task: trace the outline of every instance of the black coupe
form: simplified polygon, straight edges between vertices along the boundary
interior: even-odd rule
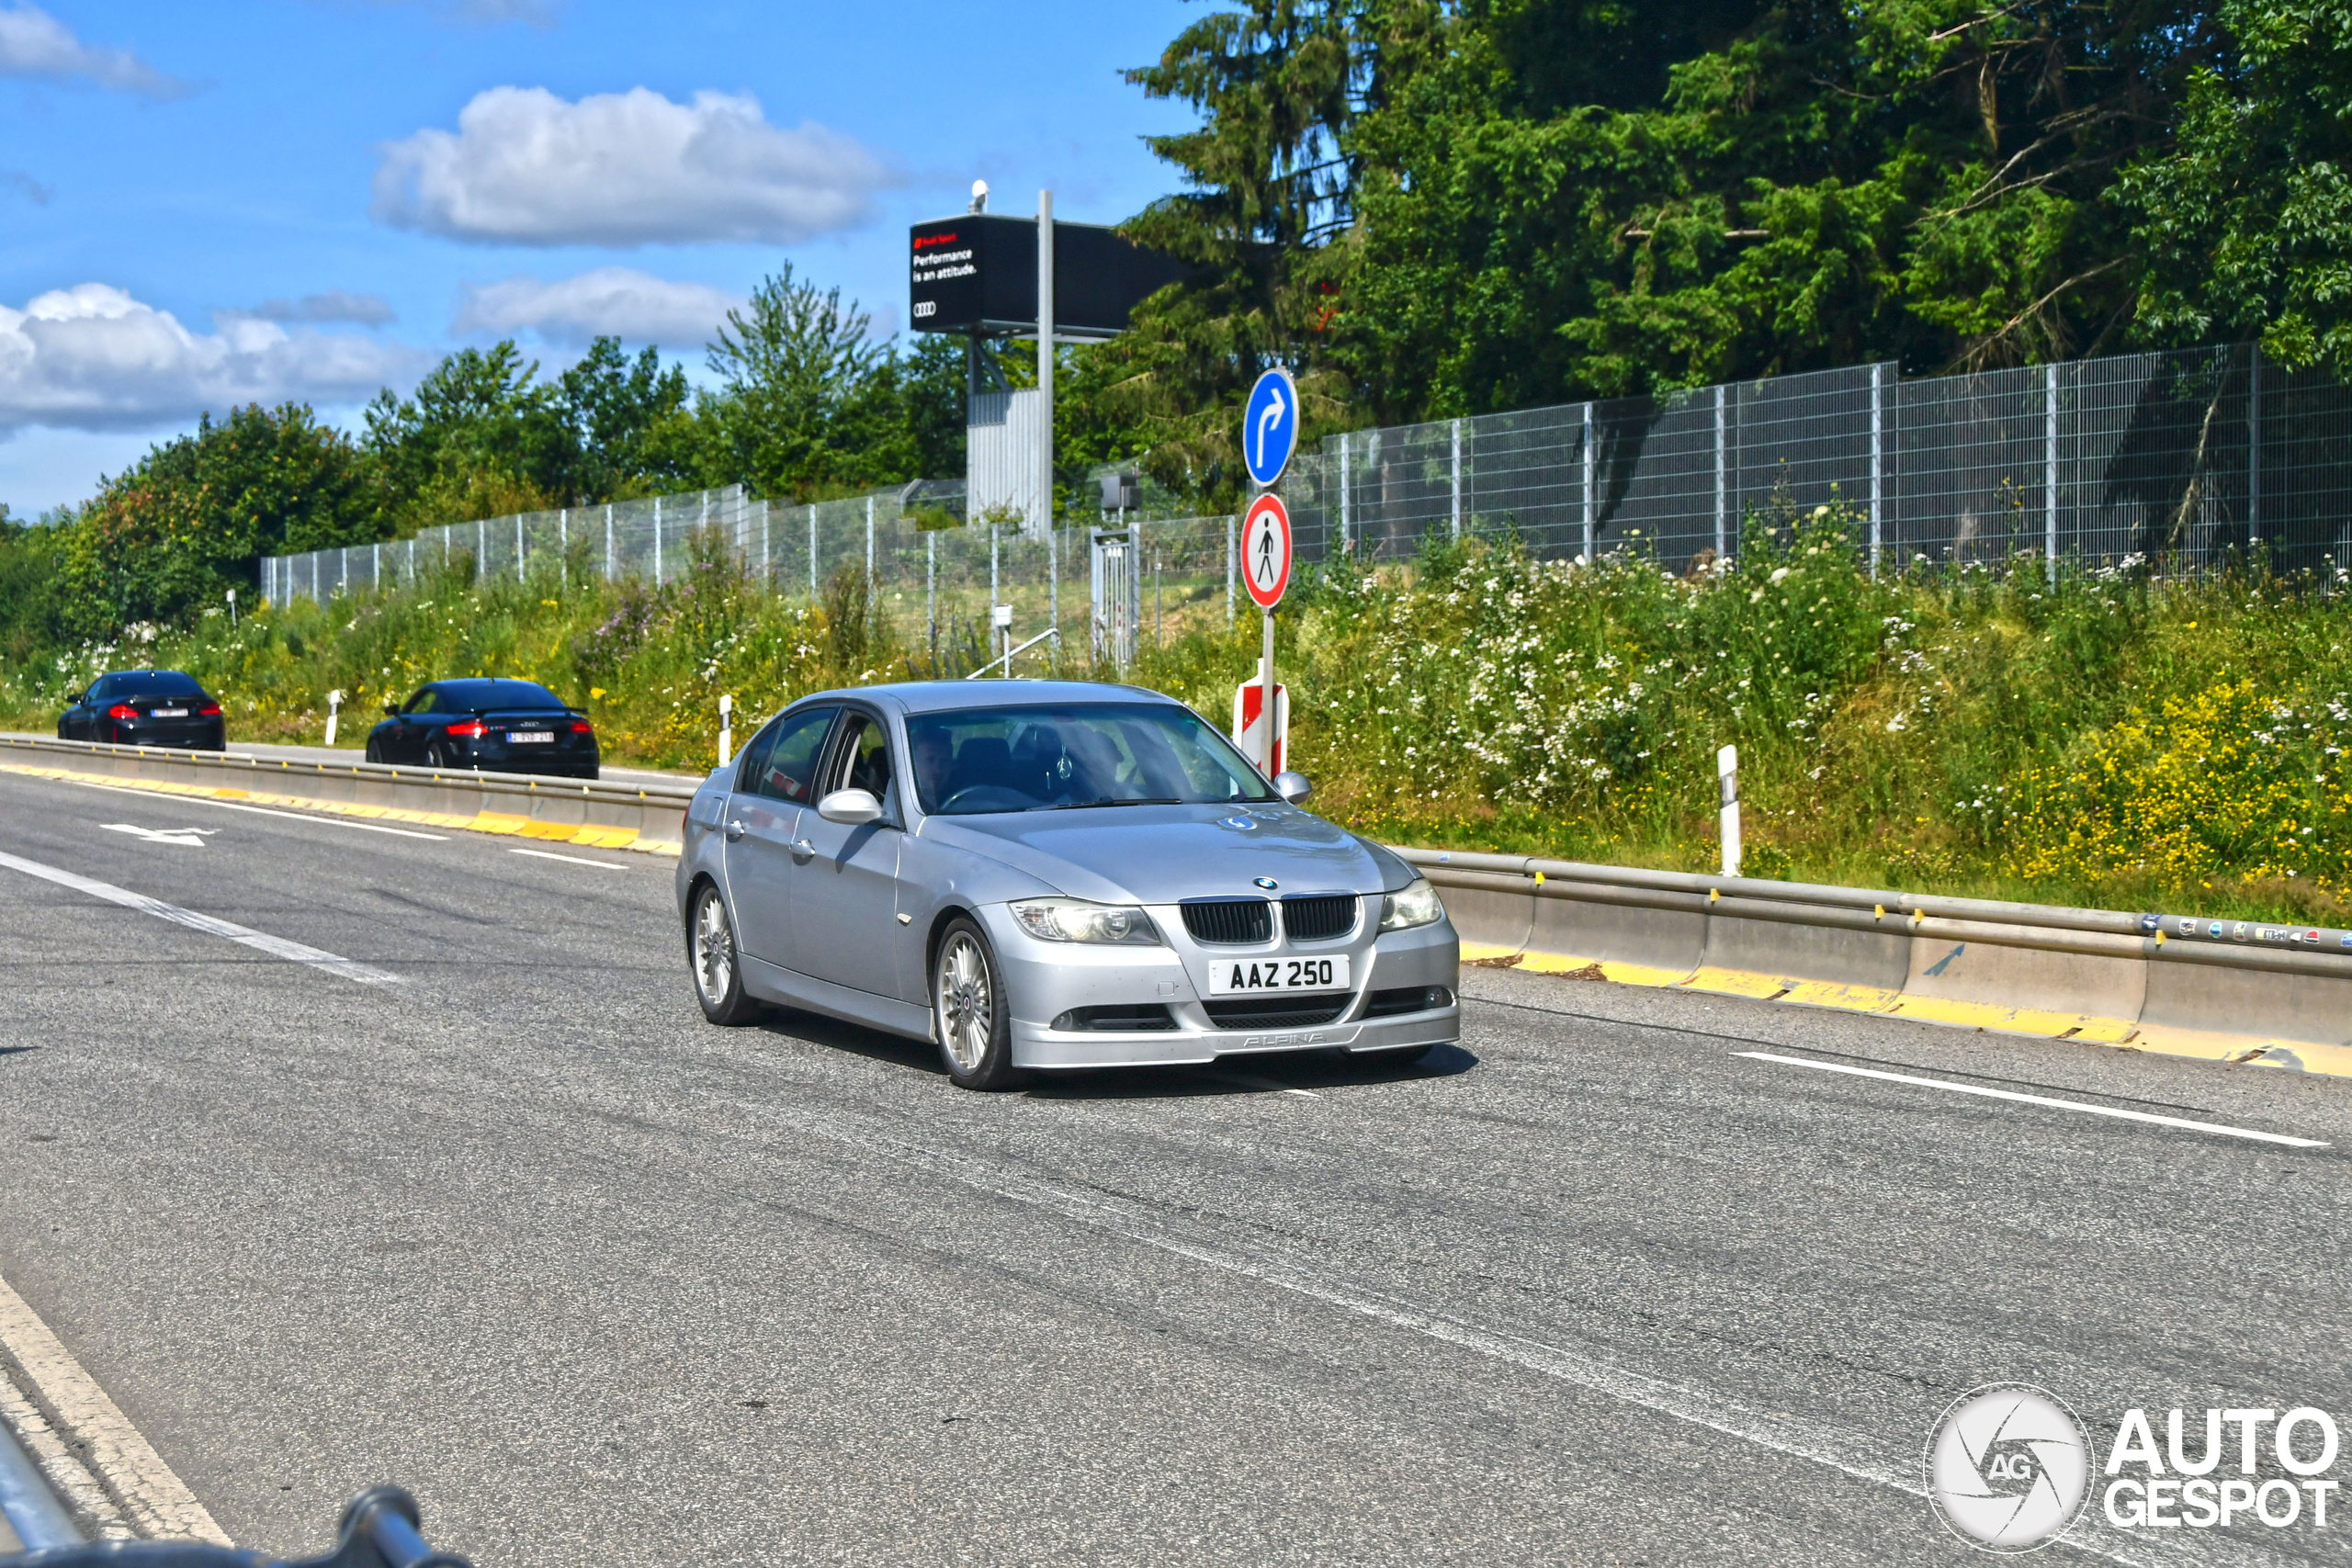
[[[220,706],[190,674],[175,671],[141,670],[104,673],[85,692],[68,694],[71,705],[58,720],[58,739],[116,744],[164,746],[215,750],[225,750],[225,724]]]
[[[587,779],[597,778],[600,752],[588,717],[535,682],[508,679],[477,678],[435,682],[423,686],[403,705],[385,705],[386,718],[370,732],[366,750],[368,761],[509,773],[551,773]]]

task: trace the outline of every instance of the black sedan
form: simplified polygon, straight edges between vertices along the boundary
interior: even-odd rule
[[[593,780],[598,776],[599,754],[593,727],[585,716],[535,682],[485,678],[440,681],[422,686],[405,704],[385,705],[386,718],[371,730],[365,751],[368,761],[510,773],[550,773]]]
[[[58,739],[115,744],[164,746],[213,750],[225,750],[225,724],[220,706],[191,675],[176,671],[139,670],[104,673],[85,692],[68,694],[71,705],[58,720]]]

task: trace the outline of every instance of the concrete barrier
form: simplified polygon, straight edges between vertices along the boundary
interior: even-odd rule
[[[184,795],[657,853],[679,853],[684,813],[695,785],[650,783],[642,785],[368,763],[266,759],[220,753],[0,736],[0,770]]]
[[[1894,1016],[1922,1021],[2352,1076],[2352,931],[2219,921],[2198,916],[2081,909],[1418,849],[1399,850],[1442,889],[1471,962]]]

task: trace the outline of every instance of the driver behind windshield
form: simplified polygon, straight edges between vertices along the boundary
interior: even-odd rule
[[[1182,705],[1105,703],[991,708],[910,716],[908,722],[918,794],[925,814],[964,815],[1153,804],[1217,804],[1272,800],[1262,777],[1209,723]]]

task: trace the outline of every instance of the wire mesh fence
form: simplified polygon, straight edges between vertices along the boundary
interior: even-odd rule
[[[1373,561],[1409,558],[1429,536],[1509,533],[1550,559],[1636,548],[1675,571],[1738,551],[1743,535],[1828,504],[1865,529],[1872,569],[1926,562],[2165,557],[2194,567],[2244,553],[2291,570],[2352,558],[2352,391],[2314,372],[2288,373],[2241,345],[1913,379],[1883,363],[1675,392],[1346,433],[1299,457],[1282,483],[1299,562],[1318,563],[1339,549]],[[1124,666],[1138,643],[1234,618],[1234,518],[1103,514],[1096,524],[1066,523],[1040,540],[1014,527],[963,521],[960,489],[933,483],[814,504],[752,499],[739,487],[449,525],[402,540],[264,559],[261,587],[272,604],[404,585],[460,566],[479,578],[671,581],[687,569],[693,540],[717,538],[741,567],[784,593],[820,603],[845,571],[906,645],[919,630],[939,667],[972,665],[1053,628],[1064,652]]]
[[[671,582],[690,570],[695,549],[717,543],[735,565],[780,594],[813,604],[865,604],[889,632],[876,646],[928,646],[937,668],[971,668],[1050,628],[1063,640],[1063,652],[1125,667],[1141,641],[1171,637],[1213,622],[1230,626],[1234,611],[1233,520],[1223,517],[1105,518],[1098,527],[1073,524],[1037,540],[1014,525],[963,524],[932,489],[910,487],[819,503],[788,503],[752,498],[730,487],[639,501],[529,513],[424,529],[413,538],[265,558],[260,574],[266,597],[282,608],[300,596],[325,604],[340,595],[415,586],[439,571],[544,582],[556,591],[594,580]],[[1114,604],[1098,592],[1097,550],[1114,552],[1124,591]]]
[[[1431,532],[1510,531],[1538,556],[1567,558],[1625,547],[1650,550],[1671,570],[1737,551],[1742,533],[1826,504],[1838,507],[1867,530],[1872,563],[2163,556],[2197,567],[2233,553],[2257,556],[2286,570],[2346,561],[2352,544],[2352,392],[2318,373],[2282,371],[2247,345],[1903,380],[1891,364],[1341,434],[1298,459],[1282,488],[1303,558],[1313,560],[1340,547],[1374,560],[1409,556]]]

